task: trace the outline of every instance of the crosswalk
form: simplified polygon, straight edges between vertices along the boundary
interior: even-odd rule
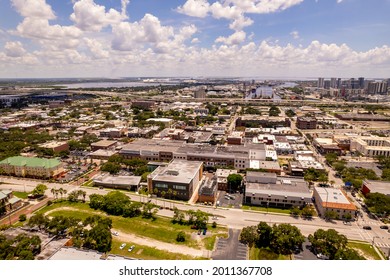
[[[384,243],[375,242],[375,244],[377,247],[384,248],[390,248],[390,244]]]

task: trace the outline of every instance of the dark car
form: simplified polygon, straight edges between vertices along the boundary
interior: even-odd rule
[[[363,229],[367,230],[371,230],[372,229],[371,226],[363,226]]]
[[[387,229],[385,230],[389,229],[389,226],[385,225],[381,225],[380,228],[381,229]]]

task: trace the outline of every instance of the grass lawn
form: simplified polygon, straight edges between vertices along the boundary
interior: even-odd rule
[[[110,253],[131,258],[141,259],[148,260],[193,260],[194,258],[190,256],[182,254],[173,253],[146,246],[140,245],[133,243],[126,243],[126,247],[122,251],[119,247],[123,243],[118,241],[114,240],[112,242],[112,248]],[[136,247],[130,252],[128,252],[128,248],[132,245]]]
[[[258,248],[252,247],[249,252],[249,260],[289,260],[291,259],[289,255],[280,255],[276,254],[270,250],[265,248]]]
[[[21,199],[27,199],[29,194],[31,193],[27,192],[23,192],[13,191],[12,194]]]
[[[242,208],[244,210],[249,210],[265,212],[276,213],[290,215],[290,209],[285,209],[273,208],[269,207],[267,211],[267,209],[266,207],[254,206],[243,205]]]
[[[361,254],[368,258],[376,260],[381,260],[380,256],[378,254],[372,246],[372,245],[368,243],[356,242],[352,241],[348,241],[348,246],[351,248],[356,250]]]
[[[179,244],[199,249],[201,246],[194,240],[190,238],[191,233],[196,232],[187,225],[173,224],[170,219],[163,217],[158,217],[154,220],[148,219],[144,219],[140,217],[130,218],[126,218],[119,216],[109,216],[113,222],[113,228],[119,231],[126,233],[138,235],[168,243]],[[45,213],[52,211],[48,216],[59,216],[59,215],[75,217],[75,218],[84,219],[89,216],[96,214],[104,216],[108,216],[104,212],[93,210],[85,203],[72,203],[65,201],[63,202],[55,203],[38,211],[41,213]],[[214,246],[216,236],[227,236],[227,229],[224,227],[218,227],[214,229],[210,226],[207,232],[212,233],[212,236],[205,238],[203,243],[206,249],[213,248]],[[183,231],[186,235],[186,241],[182,243],[176,241],[176,237],[179,231]],[[63,207],[72,208],[70,209],[57,209]]]

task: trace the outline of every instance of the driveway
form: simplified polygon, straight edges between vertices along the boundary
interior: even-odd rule
[[[218,240],[215,251],[213,251],[211,258],[214,260],[246,260],[248,255],[248,247],[244,244],[239,241],[240,230],[229,229],[229,236],[227,240],[222,238]]]
[[[302,245],[302,249],[304,249],[297,254],[294,253],[293,255],[293,259],[296,260],[318,260],[318,259],[314,253],[310,251],[311,245],[311,244],[306,237],[305,240],[305,241]]]

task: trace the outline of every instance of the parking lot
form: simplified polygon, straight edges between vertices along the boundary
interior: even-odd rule
[[[224,191],[221,191],[218,196],[217,201],[219,201],[219,205],[218,206],[222,207],[237,208],[241,208],[242,204],[243,194],[237,193],[232,193],[230,194]]]
[[[227,239],[222,238],[218,240],[215,251],[212,254],[212,260],[246,260],[248,253],[248,248],[244,243],[239,242],[239,238],[240,230],[235,230],[229,229],[229,238]]]
[[[307,237],[302,245],[302,250],[298,252],[297,250],[293,255],[293,259],[296,260],[318,260],[317,256],[311,251],[311,243],[308,241]]]

